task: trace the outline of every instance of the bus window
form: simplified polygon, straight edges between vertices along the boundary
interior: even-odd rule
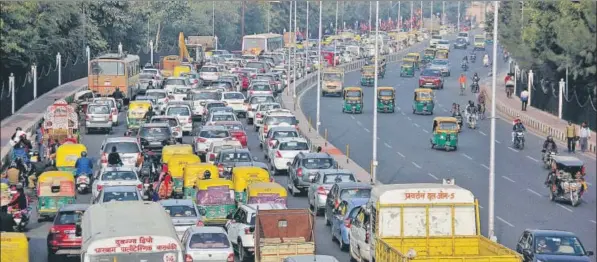
[[[123,63],[122,62],[112,61],[92,61],[91,64],[91,69],[92,75],[116,75],[120,76],[125,75],[125,68]]]
[[[254,48],[263,49],[264,45],[264,39],[246,38],[245,37],[244,44],[244,50],[249,50]]]

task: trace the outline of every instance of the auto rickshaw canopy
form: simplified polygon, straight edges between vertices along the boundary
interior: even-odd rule
[[[414,90],[415,97],[414,100],[417,101],[426,101],[433,100],[434,93],[432,89],[426,88],[418,88]]]
[[[63,144],[58,147],[56,154],[56,167],[74,167],[77,159],[81,157],[81,152],[87,152],[87,147],[83,144]]]
[[[161,159],[162,163],[167,163],[168,161],[173,155],[178,154],[194,154],[192,145],[188,144],[177,144],[175,145],[168,145],[163,147],[162,151],[162,155]]]
[[[456,118],[452,117],[435,117],[433,121],[434,121],[433,126],[433,132],[455,133],[458,133],[459,129],[458,121]]]
[[[168,167],[168,170],[173,178],[182,178],[183,176],[183,172],[184,168],[187,164],[200,163],[201,163],[201,159],[196,155],[192,154],[175,154],[170,157],[167,163]]]
[[[233,185],[235,192],[242,192],[246,190],[247,186],[253,183],[260,182],[270,182],[270,176],[267,170],[260,167],[246,166],[241,167],[237,167],[233,168],[232,173],[232,179]]]
[[[247,188],[248,197],[253,197],[258,196],[261,194],[276,194],[280,196],[281,197],[285,197],[287,196],[287,192],[286,188],[275,182],[255,182],[257,183],[250,184]]]

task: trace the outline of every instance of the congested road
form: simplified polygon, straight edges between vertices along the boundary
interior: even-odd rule
[[[35,213],[32,218],[33,223],[29,225],[27,234],[30,239],[30,261],[35,262],[43,262],[47,261],[47,254],[46,239],[51,223],[49,222],[37,223],[37,216]],[[322,217],[318,217],[316,223],[316,246],[317,254],[330,255],[339,259],[339,261],[348,261],[349,257],[347,253],[340,250],[337,244],[331,241],[330,231],[329,227],[326,227]],[[102,141],[108,137],[115,137],[122,136],[126,129],[124,122],[126,124],[125,115],[121,112],[119,121],[121,124],[114,129],[113,135],[108,136],[100,134],[95,135],[93,134],[82,136],[82,143],[86,145],[89,155],[94,161],[98,159]],[[259,161],[265,162],[263,151],[259,147],[259,140],[256,133],[251,126],[245,126],[248,138],[248,147],[250,148],[252,155],[257,157]],[[287,203],[289,208],[308,208],[307,200],[305,196],[300,196],[294,197],[289,194]],[[91,199],[89,194],[77,196],[77,203],[90,203]],[[286,185],[286,176],[276,176],[275,181],[282,185]],[[188,136],[184,138],[184,143],[191,143],[192,137]],[[74,257],[68,261],[79,261]]]
[[[446,77],[445,89],[436,91],[436,108],[432,116],[412,115],[413,90],[418,86],[418,73],[412,78],[400,78],[400,64],[387,65],[385,79],[379,79],[378,86],[393,86],[396,90],[396,102],[398,109],[395,113],[378,113],[378,159],[377,180],[384,184],[393,183],[440,182],[442,178],[454,178],[457,184],[471,190],[480,201],[481,209],[482,233],[487,236],[487,218],[490,127],[489,119],[479,121],[479,128],[474,130],[463,127],[457,151],[448,152],[431,149],[429,140],[431,135],[433,116],[448,116],[453,101],[459,103],[463,110],[467,101],[477,99],[467,90],[466,96],[459,96],[458,77],[461,73],[460,60],[470,51],[450,50],[452,77]],[[511,148],[511,126],[509,121],[498,120],[496,126],[496,171],[495,232],[499,242],[513,249],[524,228],[557,229],[575,232],[588,250],[595,250],[596,220],[595,206],[596,192],[592,187],[595,183],[596,165],[595,160],[580,154],[576,154],[586,165],[589,190],[583,197],[583,202],[576,208],[568,204],[549,202],[547,190],[543,184],[548,171],[543,167],[540,149],[545,138],[527,133],[524,151]],[[364,87],[364,113],[352,115],[341,113],[342,99],[337,97],[321,97],[321,132],[327,128],[328,140],[337,147],[343,149],[350,143],[350,157],[368,171],[372,157],[372,119],[375,95],[373,87]],[[316,122],[316,88],[312,88],[301,94],[301,108],[306,116]],[[483,53],[477,52],[477,61],[466,74],[470,79],[475,71],[481,78],[481,85],[486,81],[491,68],[483,68],[481,60]],[[344,86],[360,86],[360,72],[346,73]],[[505,67],[499,55],[498,72]],[[567,154],[564,145],[559,145],[560,153]],[[503,74],[499,74],[498,87],[502,82]],[[486,50],[492,56],[491,47]],[[501,87],[497,92],[504,92]]]

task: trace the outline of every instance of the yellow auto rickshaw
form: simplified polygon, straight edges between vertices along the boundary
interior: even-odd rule
[[[196,188],[196,181],[204,179],[204,175],[207,170],[211,173],[211,178],[219,178],[218,170],[217,166],[207,163],[192,163],[185,165],[183,173],[183,191],[185,199],[191,199],[195,200],[197,191]]]
[[[127,113],[127,129],[139,129],[141,125],[145,122],[145,115],[151,108],[151,102],[147,101],[130,101]]]
[[[421,57],[419,53],[408,53],[405,58],[413,60],[414,62],[415,69],[417,69],[417,71],[420,67]]]
[[[175,145],[168,145],[163,147],[162,151],[161,162],[163,163],[167,163],[171,156],[177,154],[194,154],[192,145],[188,144],[177,144]]]
[[[59,208],[66,205],[75,203],[75,181],[74,176],[71,172],[63,171],[48,171],[41,174],[38,179],[37,193],[38,199],[38,204],[37,208],[38,212],[38,222],[42,221],[46,218],[50,218],[56,215]]]
[[[197,180],[197,193],[195,202],[199,210],[199,212],[203,217],[203,222],[209,226],[221,226],[226,224],[228,215],[236,210],[236,206],[234,198],[233,182],[229,180],[220,178],[215,178],[207,180]]]
[[[287,192],[286,188],[275,182],[255,182],[257,183],[250,184],[247,188],[247,204],[281,204],[286,205],[287,196]]]
[[[435,59],[448,59],[449,57],[449,52],[450,51],[446,50],[440,49],[442,50],[437,50]]]
[[[73,176],[75,173],[75,164],[78,158],[80,158],[82,152],[87,152],[86,146],[82,144],[63,144],[58,147],[56,154],[56,166],[58,170],[72,172]]]
[[[260,182],[269,182],[271,181],[269,173],[265,169],[258,167],[247,166],[245,167],[235,167],[232,172],[232,180],[234,188],[235,193],[235,200],[240,204],[245,204],[247,196],[246,192],[247,186],[253,183]]]
[[[7,232],[0,232],[0,262],[17,262],[15,261],[24,262],[29,262],[29,245],[28,239],[25,233]]]
[[[200,159],[197,155],[191,154],[175,154],[170,157],[167,162],[168,170],[172,176],[173,184],[173,198],[183,198],[183,179],[184,169],[187,164],[201,163]]]

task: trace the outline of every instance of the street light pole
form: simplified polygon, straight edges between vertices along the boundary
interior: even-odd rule
[[[400,27],[401,29],[402,25],[401,10],[401,1],[398,1],[398,13],[397,17],[398,17],[397,23]]]
[[[268,33],[272,32],[270,30],[270,23],[271,17],[270,19],[271,15],[270,12],[271,7],[271,3],[268,2],[267,7],[267,33]]]
[[[378,80],[378,72],[379,68],[378,57],[379,52],[378,48],[379,42],[379,1],[376,1],[376,20],[375,43],[375,55],[374,57],[375,69],[374,86],[373,105],[377,104]],[[372,136],[373,142],[372,158],[371,175],[371,183],[374,184],[376,183],[377,153],[377,127],[378,123],[377,119],[378,115],[377,110],[373,110],[373,138]]]
[[[372,26],[372,2],[369,2],[369,34],[371,34]]]
[[[434,16],[433,7],[434,1],[430,1],[430,17],[431,21],[430,30],[430,34],[433,34],[434,24]]]
[[[423,1],[421,1],[420,7],[421,15],[420,28],[418,29],[422,29],[424,26],[424,22],[423,17],[424,19],[423,5]]]
[[[335,32],[334,34],[338,35],[338,17],[339,3],[340,2],[336,1],[336,5],[335,20]]]
[[[442,1],[442,8],[441,23],[443,26],[445,23],[445,1]]]
[[[212,36],[215,36],[215,1],[212,1]]]
[[[460,32],[460,16],[461,16],[460,12],[460,8],[461,2],[459,1],[458,0],[457,16],[457,32]]]
[[[305,46],[304,44],[305,52],[305,58],[306,60],[309,56],[309,47],[310,43],[309,38],[309,1],[307,1],[306,4],[307,4],[306,17],[306,27],[305,40],[307,44]]]
[[[291,1],[290,0],[289,13],[289,24],[287,32],[288,34],[288,43],[290,47],[294,43],[294,39],[292,37],[292,10],[293,6]],[[289,96],[291,81],[290,75],[291,73],[291,53],[289,49],[288,53],[287,70],[287,93]]]
[[[323,65],[321,57],[321,53],[322,45],[321,47],[322,39],[322,8],[323,2],[319,0],[319,18],[318,41],[318,69],[317,76],[318,74],[317,81],[317,95],[316,118],[316,130],[318,134],[320,134],[319,130],[320,130],[321,121],[320,120],[321,98],[321,81],[322,77],[321,73],[323,69]]]
[[[492,66],[492,73],[491,118],[490,145],[490,159],[489,182],[489,203],[488,218],[488,235],[491,239],[495,239],[494,225],[495,219],[494,215],[495,193],[495,143],[496,115],[496,93],[497,71],[497,63],[494,62]],[[494,1],[494,14],[493,37],[494,38],[493,45],[493,57],[497,57],[498,39],[498,11],[499,1]]]
[[[413,30],[414,19],[413,15],[414,11],[414,1],[411,1],[410,8],[410,32],[414,31]]]
[[[295,44],[293,50],[293,60],[295,64],[293,66],[293,93],[294,109],[296,110],[297,103],[296,82],[297,69],[296,68],[296,48],[297,50],[296,41],[296,36],[298,28],[297,25],[297,15],[298,11],[297,6],[297,1],[294,1],[294,31],[293,38],[294,36]]]

